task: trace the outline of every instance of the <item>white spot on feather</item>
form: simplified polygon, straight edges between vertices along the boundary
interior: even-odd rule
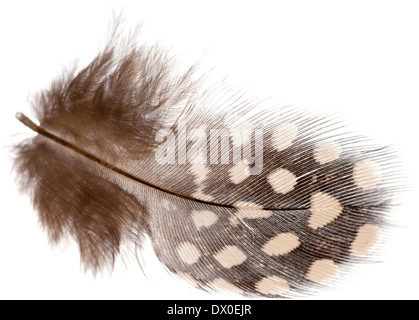
[[[331,280],[338,275],[339,271],[339,267],[335,264],[333,260],[327,259],[321,259],[313,262],[308,271],[306,275],[306,279],[318,283],[323,283],[327,282]]]
[[[286,280],[277,276],[269,276],[271,277],[266,277],[257,282],[255,286],[256,290],[263,294],[276,295],[281,294],[289,290],[290,288]]]
[[[192,164],[190,168],[191,172],[194,174],[195,178],[195,183],[199,186],[206,180],[210,170],[205,164],[201,163],[194,163],[196,164]]]
[[[336,160],[339,159],[341,152],[341,148],[339,144],[335,141],[322,141],[317,144],[315,149],[314,152],[314,160],[320,164],[325,164]]]
[[[203,210],[199,211],[193,211],[192,214],[192,219],[197,229],[199,230],[204,227],[208,228],[209,227],[216,223],[218,219],[218,217],[214,212],[207,210]]]
[[[184,242],[177,247],[177,251],[178,255],[182,261],[188,264],[192,264],[197,263],[201,256],[201,253],[197,247],[191,243],[189,242]]]
[[[257,204],[252,202],[242,201],[238,201],[233,204],[234,207],[238,209],[262,209],[263,207]]]
[[[173,203],[174,202],[167,199],[163,199],[161,202],[161,204],[162,208],[169,211],[173,211],[178,210],[178,207]]]
[[[353,171],[353,176],[355,184],[360,188],[365,190],[370,189],[376,188],[381,179],[381,172],[379,166],[374,162],[370,160],[364,160],[355,164]]]
[[[272,144],[275,150],[280,151],[282,151],[292,145],[298,134],[298,127],[294,124],[289,123],[285,123],[285,124],[280,125],[275,131],[272,136]]]
[[[203,201],[210,202],[214,200],[214,197],[210,195],[204,193],[200,187],[197,191],[192,194],[192,198],[193,197],[199,200]]]
[[[220,251],[214,255],[214,258],[225,268],[229,268],[242,264],[247,258],[247,257],[237,246],[229,245],[225,247]]]
[[[343,208],[340,204],[338,200],[331,196],[322,192],[318,192],[311,196],[311,205],[310,209],[311,213],[308,223],[310,228],[317,229],[322,228],[339,217],[342,212]]]
[[[263,210],[263,207],[251,202],[240,201],[233,204],[235,208],[239,209],[235,214],[236,217],[243,219],[251,219],[266,218],[270,217],[273,213],[271,211],[267,210]]]
[[[293,190],[297,182],[297,177],[291,172],[285,169],[280,169],[273,171],[268,177],[268,182],[271,186],[275,192],[283,194],[285,194]]]
[[[291,233],[281,233],[267,241],[262,247],[262,251],[271,256],[285,255],[291,252],[300,246],[300,242],[298,237]]]
[[[360,227],[358,231],[355,239],[351,245],[351,254],[357,256],[363,256],[369,253],[369,252],[377,241],[379,237],[380,230],[378,226],[370,224],[366,224]]]
[[[260,209],[258,210],[251,210],[241,209],[236,212],[236,216],[239,218],[244,219],[252,219],[269,218],[273,213],[272,211]]]
[[[230,179],[234,184],[238,184],[242,182],[247,179],[250,175],[250,169],[248,160],[244,160],[239,163],[235,165],[230,169],[229,173]]]

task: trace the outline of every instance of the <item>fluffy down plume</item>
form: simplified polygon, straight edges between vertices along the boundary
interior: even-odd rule
[[[397,190],[394,175],[397,166],[393,152],[388,147],[376,147],[366,139],[346,132],[340,123],[329,117],[317,115],[291,107],[267,106],[243,99],[240,95],[225,95],[220,99],[217,89],[202,90],[192,76],[192,68],[180,76],[172,73],[173,60],[159,48],[127,42],[121,46],[115,37],[86,68],[55,80],[49,89],[40,92],[32,105],[38,126],[20,113],[17,117],[38,134],[16,146],[15,168],[21,188],[29,193],[42,225],[54,243],[68,236],[79,244],[82,264],[95,272],[105,267],[112,267],[124,244],[140,246],[143,239],[148,236],[160,261],[173,273],[188,279],[199,288],[272,297],[300,294],[310,288],[322,286],[339,275],[347,263],[366,260],[385,225],[385,215]]]

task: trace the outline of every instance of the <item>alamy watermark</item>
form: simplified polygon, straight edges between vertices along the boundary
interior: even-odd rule
[[[158,164],[199,164],[220,165],[237,164],[246,163],[249,167],[249,175],[256,175],[261,173],[263,168],[263,128],[254,129],[249,125],[242,125],[228,129],[224,128],[210,128],[206,127],[194,128],[190,128],[185,121],[180,121],[173,130],[159,130],[156,135],[156,141],[161,143],[155,153],[155,159]]]

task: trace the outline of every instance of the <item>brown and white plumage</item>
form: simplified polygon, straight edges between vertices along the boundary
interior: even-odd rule
[[[39,127],[20,114],[20,119],[39,133],[17,146],[16,168],[22,188],[30,192],[41,222],[54,243],[65,237],[72,237],[78,242],[83,265],[96,271],[113,265],[122,245],[129,243],[140,245],[145,236],[149,236],[159,259],[169,270],[202,288],[273,297],[297,294],[332,280],[338,276],[343,266],[362,259],[379,239],[380,229],[385,226],[385,217],[398,186],[393,177],[396,166],[395,156],[390,148],[374,146],[369,140],[346,132],[342,125],[331,118],[287,107],[269,107],[232,95],[219,100],[211,90],[202,90],[192,74],[193,68],[181,75],[174,75],[171,66],[173,61],[158,48],[125,44],[120,49],[115,38],[85,69],[54,81],[51,88],[40,93],[33,106]],[[218,140],[210,140],[213,132],[222,134]],[[180,146],[184,132],[186,156]],[[220,148],[214,148],[214,141],[220,142]],[[220,164],[224,154],[228,161]],[[241,161],[233,161],[238,154]]]

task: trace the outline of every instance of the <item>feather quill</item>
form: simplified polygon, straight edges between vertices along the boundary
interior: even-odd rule
[[[82,265],[95,272],[112,267],[124,244],[141,245],[144,237],[148,236],[159,259],[170,271],[204,289],[274,297],[295,295],[330,282],[350,263],[365,260],[386,224],[385,217],[398,190],[396,155],[389,147],[374,146],[368,139],[347,132],[341,124],[330,117],[318,115],[291,107],[266,106],[258,101],[246,100],[240,95],[226,95],[220,100],[213,89],[202,91],[193,76],[193,67],[180,76],[173,75],[173,60],[157,46],[136,45],[132,40],[121,44],[116,35],[90,64],[78,72],[72,72],[52,82],[51,87],[39,93],[32,106],[39,126],[20,113],[17,118],[38,134],[16,146],[15,168],[21,189],[29,193],[42,225],[54,244],[69,236],[79,244]]]

